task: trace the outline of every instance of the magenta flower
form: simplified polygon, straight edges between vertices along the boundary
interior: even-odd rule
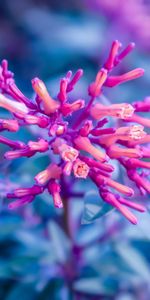
[[[0,142],[6,145],[12,149],[8,151],[4,155],[7,160],[16,159],[22,157],[30,157],[34,155],[38,152],[42,153],[49,151],[54,159],[47,167],[35,176],[35,184],[31,187],[15,189],[12,193],[8,193],[6,197],[16,200],[8,205],[10,209],[16,208],[24,204],[32,202],[36,196],[43,193],[46,189],[53,198],[55,207],[62,207],[65,200],[62,197],[62,191],[64,187],[61,184],[63,178],[68,176],[68,192],[70,190],[72,178],[77,179],[92,180],[98,190],[100,195],[105,202],[115,207],[133,224],[137,224],[137,219],[127,207],[141,212],[145,212],[145,207],[127,198],[134,196],[134,189],[114,180],[113,175],[114,168],[111,163],[112,159],[116,159],[125,170],[127,175],[139,189],[139,193],[150,193],[150,183],[146,177],[144,169],[150,169],[150,162],[145,161],[145,158],[150,158],[150,148],[142,145],[150,142],[150,135],[144,131],[144,127],[150,127],[150,120],[140,116],[136,112],[146,112],[150,111],[150,98],[131,104],[125,103],[108,105],[104,105],[101,100],[101,96],[103,91],[103,87],[112,87],[130,80],[135,79],[143,75],[144,71],[140,68],[130,71],[126,74],[111,76],[111,72],[133,48],[133,43],[129,44],[123,51],[119,53],[121,45],[118,41],[114,41],[111,48],[108,58],[102,69],[99,70],[94,81],[88,87],[89,100],[87,105],[83,99],[78,99],[72,103],[69,102],[69,94],[74,88],[79,79],[83,75],[83,71],[79,69],[73,77],[71,70],[60,82],[60,89],[55,100],[51,97],[45,85],[40,79],[36,78],[32,80],[32,86],[36,94],[35,100],[31,100],[24,96],[15,83],[12,72],[8,71],[6,60],[3,61],[0,68],[0,86],[1,90],[0,99],[0,106],[7,110],[11,113],[12,118],[8,120],[0,120],[1,127],[1,131],[17,131],[23,126],[37,125],[45,132],[46,139],[40,138],[36,141],[30,141],[26,144],[21,141],[10,140],[4,136],[0,136]],[[110,118],[116,119],[116,127],[108,127]],[[120,122],[118,127],[117,124],[118,118]],[[75,118],[72,116],[77,112]]]

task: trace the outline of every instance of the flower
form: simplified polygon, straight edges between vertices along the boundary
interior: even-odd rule
[[[129,104],[125,103],[121,104],[114,104],[107,106],[105,106],[99,103],[96,103],[91,109],[91,115],[94,119],[98,120],[103,117],[108,116],[110,116],[122,119],[126,119],[130,117],[132,117],[134,110],[133,106]]]
[[[128,208],[134,209],[141,212],[146,211],[144,206],[126,198],[134,195],[134,189],[112,179],[114,168],[110,159],[116,159],[125,171],[130,180],[138,187],[140,193],[150,193],[150,184],[144,169],[150,169],[150,163],[143,159],[150,158],[150,149],[142,145],[146,143],[150,143],[150,135],[144,130],[144,126],[150,127],[150,120],[140,116],[139,117],[138,112],[143,112],[150,111],[150,98],[148,97],[144,100],[132,104],[124,103],[108,105],[104,105],[99,97],[103,92],[103,87],[112,87],[125,82],[142,76],[144,72],[141,68],[135,69],[125,74],[112,76],[109,75],[113,70],[131,51],[134,47],[133,43],[129,44],[123,51],[119,52],[121,48],[121,42],[114,41],[107,59],[103,67],[98,72],[95,79],[88,87],[89,100],[87,103],[82,99],[78,99],[70,104],[68,95],[74,88],[83,73],[80,68],[73,77],[70,70],[65,77],[60,80],[60,87],[56,99],[52,98],[42,80],[35,78],[32,81],[33,90],[37,93],[34,101],[27,98],[19,89],[16,85],[13,74],[8,70],[6,60],[1,63],[0,86],[1,91],[0,98],[0,106],[7,110],[11,113],[12,118],[7,120],[0,119],[0,130],[18,131],[23,126],[30,126],[34,125],[38,126],[40,131],[44,131],[43,136],[46,138],[41,138],[41,133],[38,140],[30,141],[26,144],[20,141],[15,141],[0,135],[0,142],[12,149],[4,154],[5,159],[11,160],[23,157],[30,157],[36,155],[37,152],[42,153],[49,152],[52,161],[45,170],[41,170],[34,178],[36,184],[30,187],[23,188],[19,188],[7,194],[8,199],[16,199],[8,205],[10,209],[16,208],[24,204],[32,202],[36,196],[43,193],[47,190],[52,197],[55,207],[62,208],[64,199],[67,194],[66,187],[63,186],[64,178],[68,177],[68,193],[73,195],[72,186],[72,178],[77,179],[92,180],[98,190],[100,195],[105,202],[119,210],[131,223],[136,224],[137,220]],[[120,120],[119,126],[115,123],[114,127],[109,127],[109,118]],[[73,118],[74,112],[78,112],[76,119]],[[143,171],[140,173],[139,168]],[[67,118],[69,115],[69,122]]]
[[[88,165],[84,162],[79,159],[77,159],[74,164],[73,167],[73,171],[75,176],[79,178],[85,178],[83,179],[87,178],[88,174],[90,169]]]
[[[59,147],[60,154],[63,160],[67,162],[71,162],[75,161],[78,156],[79,152],[74,148],[66,144],[64,144]]]

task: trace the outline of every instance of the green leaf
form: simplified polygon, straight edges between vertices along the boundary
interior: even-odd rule
[[[51,221],[48,226],[49,231],[53,248],[52,251],[54,251],[55,254],[58,262],[64,262],[68,260],[68,256],[70,249],[71,245],[69,240],[67,236],[63,230],[62,232],[62,230],[55,222]]]
[[[146,259],[142,256],[138,250],[139,249],[133,248],[130,244],[124,243],[119,243],[119,244],[115,246],[116,253],[117,253],[123,262],[126,267],[129,268],[130,272],[132,272],[139,276],[145,280],[149,282],[150,274],[149,266],[148,265]]]
[[[76,281],[75,282],[73,288],[74,286],[74,290],[88,294],[95,295],[113,295],[114,293],[113,289],[108,286],[108,285],[101,281],[102,280],[98,277],[88,277],[90,278],[86,278],[80,279]]]
[[[88,224],[105,215],[109,212],[113,210],[114,208],[108,204],[103,201],[100,196],[98,192],[94,191],[90,191],[86,193],[85,198],[84,205],[84,209],[82,219],[82,224]]]
[[[25,284],[21,283],[23,284],[17,284],[11,291],[8,295],[7,298],[7,300],[21,299],[22,300],[32,300],[37,299],[37,294],[34,290],[32,286],[29,284]]]

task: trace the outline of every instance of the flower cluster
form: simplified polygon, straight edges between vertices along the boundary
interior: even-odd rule
[[[42,194],[45,190],[49,192],[53,199],[55,207],[62,207],[65,200],[62,196],[63,185],[61,186],[62,179],[69,176],[71,183],[72,177],[77,180],[81,178],[85,179],[89,178],[96,186],[102,199],[107,203],[115,207],[133,224],[137,224],[137,219],[127,207],[142,212],[146,211],[144,206],[128,199],[134,195],[134,190],[130,187],[118,182],[113,179],[113,174],[114,168],[111,162],[114,159],[118,161],[122,168],[124,168],[128,177],[137,187],[142,195],[150,191],[150,186],[145,169],[150,169],[150,163],[145,159],[150,158],[150,149],[142,145],[150,142],[150,135],[144,131],[144,127],[150,127],[150,120],[138,115],[137,112],[146,112],[150,111],[150,98],[131,104],[126,103],[106,105],[102,104],[101,97],[104,87],[112,87],[137,78],[143,75],[144,71],[140,68],[135,69],[124,74],[114,76],[110,74],[115,67],[133,50],[135,44],[131,43],[121,52],[121,43],[116,40],[113,43],[107,60],[104,65],[98,72],[95,79],[88,87],[89,100],[87,104],[83,99],[78,99],[70,103],[69,95],[83,74],[83,70],[79,69],[73,77],[71,70],[60,81],[60,88],[56,100],[51,97],[43,81],[38,78],[32,79],[32,86],[35,93],[35,99],[31,100],[25,96],[16,85],[13,74],[8,69],[7,61],[3,59],[0,69],[0,86],[1,90],[0,99],[0,106],[11,113],[12,118],[7,120],[3,119],[0,120],[1,132],[6,130],[14,132],[18,131],[22,126],[35,125],[44,131],[44,138],[40,138],[35,141],[29,141],[26,145],[24,142],[11,140],[1,135],[0,142],[12,148],[3,155],[8,160],[17,159],[23,157],[33,157],[37,152],[44,153],[47,151],[51,152],[52,161],[47,167],[35,176],[35,183],[32,187],[18,188],[11,193],[7,193],[7,198],[16,200],[9,204],[10,209],[16,208],[23,204],[32,202],[37,195]],[[116,127],[109,127],[109,122],[112,118],[116,119]],[[119,127],[117,124],[117,120],[119,120]],[[67,187],[69,192],[70,186]],[[71,117],[75,114],[75,118]]]

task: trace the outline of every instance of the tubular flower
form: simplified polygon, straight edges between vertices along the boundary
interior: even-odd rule
[[[36,196],[47,191],[52,197],[55,207],[62,208],[66,197],[66,190],[64,198],[64,189],[63,182],[68,177],[67,181],[68,187],[68,194],[75,194],[71,189],[72,177],[77,180],[83,179],[90,180],[94,183],[104,201],[118,210],[133,224],[137,223],[136,217],[130,212],[129,208],[144,212],[145,208],[140,204],[125,198],[134,196],[134,190],[123,184],[113,179],[114,166],[112,164],[112,159],[116,159],[124,169],[127,175],[139,189],[139,193],[150,193],[150,183],[143,169],[150,169],[150,163],[143,159],[150,158],[150,148],[142,145],[150,142],[150,135],[145,132],[144,127],[150,127],[149,120],[142,117],[138,116],[138,112],[145,112],[150,111],[150,98],[147,98],[143,101],[134,102],[133,105],[126,103],[108,105],[104,105],[99,97],[103,92],[103,87],[112,87],[127,81],[135,79],[143,74],[143,69],[139,68],[118,76],[110,76],[110,73],[129,53],[134,48],[132,43],[127,46],[123,51],[119,53],[121,46],[120,42],[114,40],[108,58],[104,65],[98,72],[94,81],[88,86],[89,100],[87,104],[83,99],[78,99],[71,103],[69,101],[69,94],[74,88],[83,73],[80,68],[73,77],[70,70],[64,78],[60,80],[60,87],[56,99],[52,98],[42,80],[35,78],[31,82],[36,95],[34,100],[28,99],[19,89],[16,85],[13,74],[8,69],[7,61],[3,60],[0,69],[0,107],[4,108],[11,114],[11,118],[7,120],[0,119],[0,131],[18,131],[24,126],[28,126],[37,125],[45,138],[41,138],[41,133],[38,140],[26,142],[16,141],[7,138],[1,135],[0,142],[11,148],[4,155],[5,159],[10,160],[21,158],[34,156],[37,152],[42,153],[48,152],[51,157],[51,162],[45,169],[40,171],[34,178],[35,182],[32,187],[19,188],[7,194],[7,198],[16,200],[8,205],[10,209],[16,208],[24,204],[32,202]],[[118,127],[116,122],[114,127],[109,127],[109,122],[112,118],[120,121],[121,126]],[[76,120],[72,117],[76,112]]]
[[[89,170],[89,166],[84,162],[79,159],[77,160],[76,160],[73,167],[73,171],[75,176],[81,178],[86,178],[88,176]]]

